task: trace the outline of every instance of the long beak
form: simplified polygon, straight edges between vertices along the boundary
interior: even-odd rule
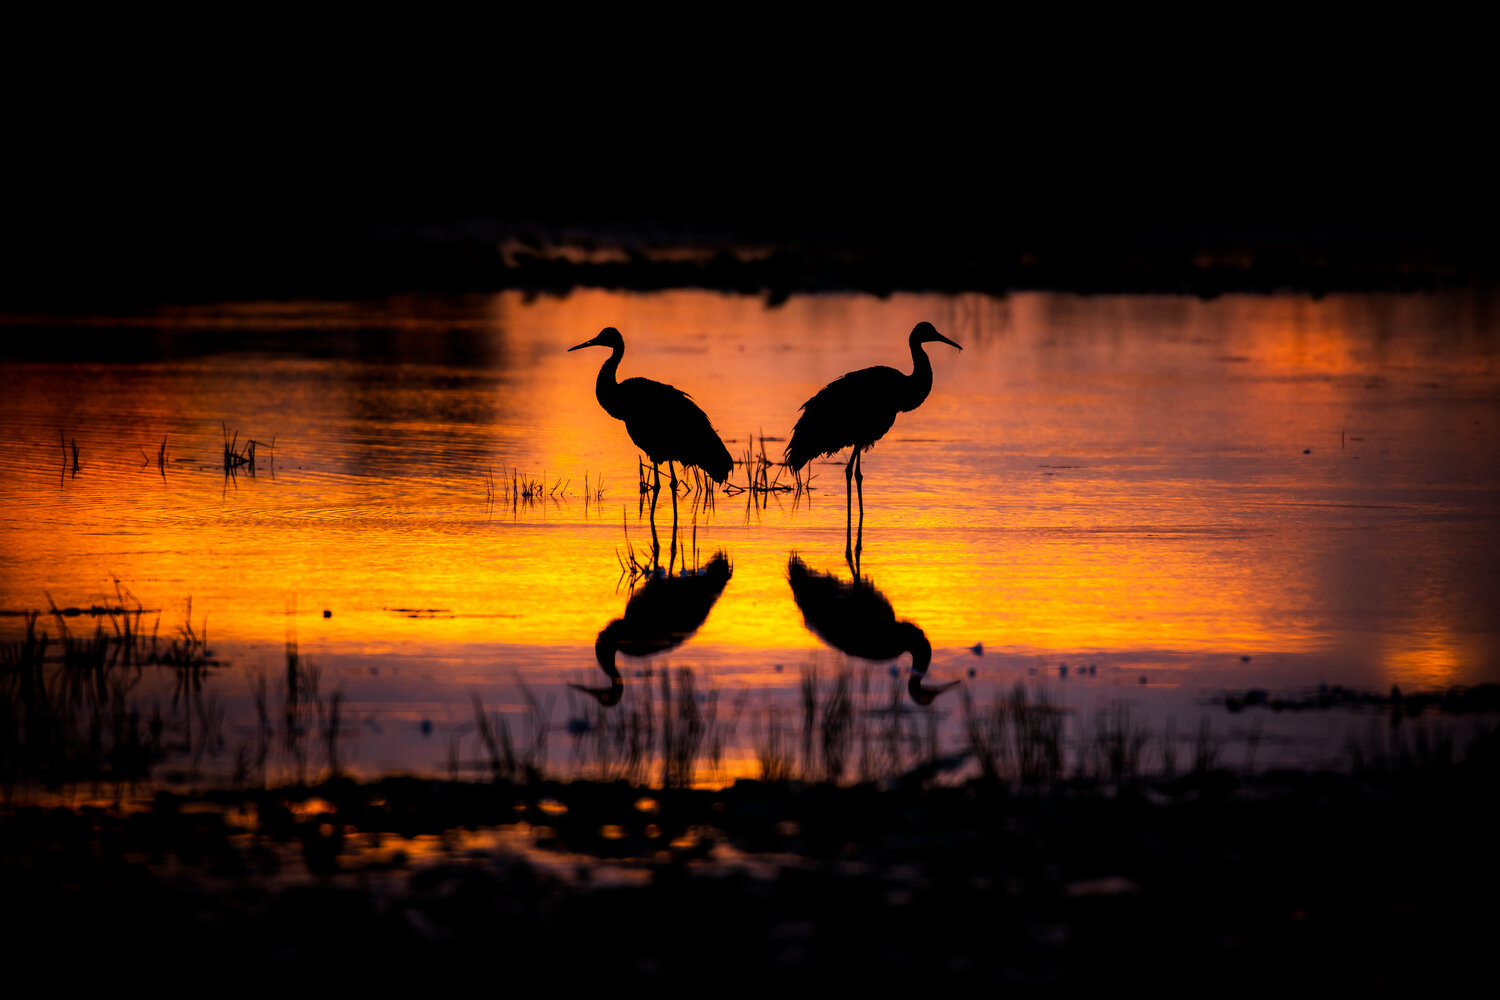
[[[594,688],[570,682],[569,687],[589,695],[598,701],[600,705],[607,708],[616,705],[622,698],[624,686],[622,681],[616,679],[611,686]]]
[[[958,685],[960,681],[952,681],[941,684],[923,685],[921,675],[914,675],[909,679],[908,686],[910,696],[915,703],[922,706],[930,705],[940,694]]]
[[[595,338],[575,346],[568,349],[568,352],[574,351],[591,346],[595,346],[598,342],[597,338]]]
[[[963,349],[959,344],[943,335],[937,333],[937,340],[954,347],[962,351]]]

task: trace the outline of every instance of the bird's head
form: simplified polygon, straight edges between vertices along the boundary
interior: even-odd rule
[[[594,346],[607,346],[614,350],[623,351],[623,339],[619,331],[613,327],[607,327],[592,339],[570,348],[570,352],[579,349]]]
[[[962,350],[961,345],[939,333],[930,322],[923,321],[914,328],[910,336],[910,341],[913,346],[920,344],[932,342],[941,342]]]
[[[620,701],[624,691],[624,683],[615,664],[617,645],[617,637],[626,625],[622,620],[614,620],[598,634],[595,647],[596,661],[609,680],[609,685],[602,687],[592,687],[571,683],[570,687],[594,697],[603,707],[612,707]]]
[[[909,694],[914,703],[923,706],[929,705],[942,693],[957,685],[957,681],[929,685],[924,682],[931,660],[932,648],[923,631],[911,622],[901,621],[896,624],[895,630],[903,645],[910,651],[912,658],[911,671],[908,683]]]

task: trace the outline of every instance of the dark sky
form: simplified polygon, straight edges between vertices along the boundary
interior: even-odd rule
[[[818,33],[760,24],[635,47],[603,30],[587,39],[455,26],[437,37],[384,36],[219,34],[193,48],[162,37],[146,47],[112,46],[106,33],[65,58],[12,67],[12,183],[3,210],[5,267],[12,287],[41,281],[146,280],[211,256],[227,268],[276,270],[279,246],[342,247],[377,234],[463,233],[465,220],[652,225],[667,232],[795,241],[1039,240],[1084,245],[1150,232],[1210,240],[1225,232],[1281,232],[1303,242],[1374,237],[1472,248],[1488,244],[1497,215],[1487,138],[1492,129],[1488,85],[1461,24],[1439,34],[1403,27],[1217,24],[1178,25],[1147,45],[1112,32],[1040,35],[1027,25],[962,23]]]

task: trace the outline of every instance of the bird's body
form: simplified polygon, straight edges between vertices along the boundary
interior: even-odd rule
[[[859,491],[861,522],[863,518],[861,453],[868,450],[891,429],[898,414],[916,409],[930,394],[933,378],[932,366],[922,344],[940,341],[962,350],[960,345],[938,333],[929,322],[918,323],[908,338],[913,361],[913,372],[909,375],[883,365],[850,372],[828,384],[804,404],[785,452],[785,463],[795,472],[815,458],[852,449],[846,469],[846,483]]]
[[[931,661],[932,648],[923,631],[910,621],[898,621],[890,601],[867,579],[857,574],[851,582],[809,569],[797,554],[792,554],[788,563],[788,581],[807,628],[828,644],[848,655],[874,661],[889,661],[909,652],[912,658],[912,675],[908,682],[909,694],[916,703],[926,705],[957,682],[929,686],[923,683]]]
[[[705,414],[686,393],[670,385],[639,377],[617,381],[617,370],[624,351],[623,338],[613,327],[604,329],[597,337],[569,350],[592,346],[610,346],[613,352],[600,369],[596,383],[596,397],[605,411],[625,423],[630,438],[656,466],[664,462],[699,468],[715,482],[724,483],[732,470],[733,460]]]
[[[611,622],[597,635],[595,647],[596,661],[609,680],[609,686],[601,688],[571,685],[576,689],[591,695],[607,706],[617,703],[623,692],[623,681],[616,666],[616,653],[637,657],[648,657],[676,648],[697,631],[704,622],[732,576],[733,569],[726,554],[720,550],[697,572],[651,578],[632,594],[621,617]]]
[[[891,429],[898,414],[915,409],[931,391],[932,371],[929,363],[909,376],[889,366],[878,366],[851,372],[831,382],[805,403],[785,452],[786,462],[794,469],[799,469],[815,458],[835,454],[849,447],[866,452]],[[925,352],[919,356],[925,361]]]

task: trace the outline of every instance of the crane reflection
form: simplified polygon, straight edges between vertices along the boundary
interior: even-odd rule
[[[598,634],[595,645],[596,661],[608,680],[608,685],[597,687],[575,684],[569,686],[588,694],[607,707],[617,704],[623,695],[624,684],[616,663],[617,653],[640,658],[653,656],[680,646],[702,626],[732,576],[732,563],[721,549],[704,565],[695,570],[684,570],[678,575],[658,571],[633,590],[621,617],[609,623]]]
[[[794,553],[789,556],[787,574],[794,598],[808,628],[826,643],[848,655],[872,661],[889,661],[909,652],[912,660],[908,691],[913,701],[920,705],[929,705],[941,693],[956,685],[957,681],[930,685],[923,683],[931,660],[931,646],[921,628],[909,621],[898,621],[890,601],[865,577],[857,575],[851,580],[809,569],[799,556]]]

